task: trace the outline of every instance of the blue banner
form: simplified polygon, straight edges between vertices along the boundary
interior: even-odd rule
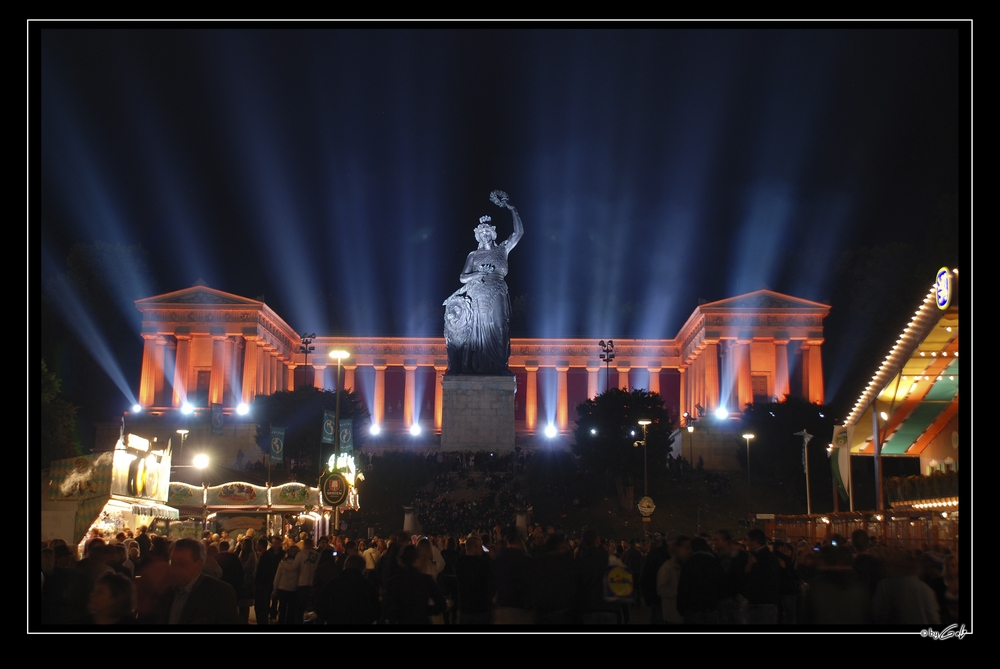
[[[353,451],[353,419],[341,419],[339,426],[339,434],[340,438],[339,451],[340,454],[351,454]]]
[[[335,444],[335,431],[334,427],[335,423],[335,416],[334,412],[325,409],[324,413],[321,440],[323,444]]]
[[[212,417],[211,415],[212,431],[213,435],[223,435],[223,409],[222,404],[212,404],[211,407]]]
[[[270,454],[272,462],[279,463],[283,463],[283,455],[285,435],[285,428],[272,426],[270,432]]]

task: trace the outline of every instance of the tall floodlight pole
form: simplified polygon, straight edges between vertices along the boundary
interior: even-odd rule
[[[329,352],[329,357],[337,360],[336,385],[335,410],[335,429],[334,452],[334,464],[335,468],[339,453],[340,439],[341,441],[339,420],[340,412],[340,400],[342,392],[341,375],[342,359],[349,357],[349,352],[342,350],[333,350]],[[334,517],[335,531],[339,529],[339,507],[334,507]]]
[[[643,430],[643,441],[642,441],[644,456],[644,497],[648,496],[648,479],[647,456],[647,429],[651,422],[649,419],[643,419],[638,421],[639,425],[641,425]]]
[[[606,393],[610,388],[610,363],[616,358],[614,351],[614,341],[610,339],[606,342],[602,339],[598,344],[602,351],[599,357],[606,362]]]
[[[304,333],[300,335],[300,337],[302,343],[299,348],[299,352],[304,354],[303,379],[303,386],[308,383],[308,354],[316,349],[310,344],[317,338],[315,333],[310,334]]]
[[[746,440],[747,462],[747,470],[748,492],[748,505],[751,514],[752,512],[752,498],[750,472],[750,441],[756,436],[751,433],[745,433],[741,436]]]
[[[814,437],[804,429],[799,432],[793,434],[796,436],[801,436],[803,440],[803,456],[804,470],[806,479],[807,499],[807,514],[811,515],[811,499],[809,473],[808,442]]]

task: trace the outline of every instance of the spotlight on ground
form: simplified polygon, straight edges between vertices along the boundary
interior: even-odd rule
[[[138,413],[142,411],[142,406],[138,404],[133,404],[132,409],[133,413]]]
[[[728,416],[728,411],[724,407],[720,407],[715,410],[714,414],[717,419],[721,420],[725,420]]]
[[[181,413],[185,415],[189,415],[193,413],[194,408],[189,402],[184,402],[181,408]]]
[[[374,435],[378,435],[380,432],[380,426],[376,424],[372,424],[370,428],[370,434]]]
[[[241,402],[236,408],[236,413],[241,416],[249,414],[249,406],[245,403]]]
[[[415,423],[410,427],[409,431],[412,436],[418,436],[421,432],[421,430],[419,424]]]
[[[544,431],[545,436],[549,438],[553,438],[557,435],[557,431],[553,424],[549,424]]]
[[[593,428],[590,431],[592,435],[596,435],[597,434],[597,430]]]

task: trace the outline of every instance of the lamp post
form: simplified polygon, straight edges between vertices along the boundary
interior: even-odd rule
[[[182,453],[184,448],[184,443],[190,431],[186,429],[179,429],[175,431],[181,436],[181,449]]]
[[[747,470],[748,492],[748,506],[751,514],[752,512],[752,496],[750,478],[750,441],[756,436],[751,433],[745,433],[741,436],[746,440],[747,448]]]
[[[342,360],[349,357],[349,352],[342,350],[330,350],[329,357],[337,360],[336,383],[335,412],[335,427],[334,462],[335,466],[339,455],[340,435],[339,417],[340,413],[340,400],[342,392],[341,381],[341,372]],[[335,507],[334,512],[334,519],[335,529],[339,529],[339,507]],[[322,478],[322,464],[321,462],[320,473],[320,478]]]
[[[643,432],[643,438],[642,443],[644,455],[644,497],[648,497],[648,479],[647,456],[647,429],[651,421],[647,419],[638,420],[638,424],[642,426]]]
[[[209,466],[210,462],[208,455],[202,453],[194,456],[190,465],[171,465],[171,469],[186,468],[193,468],[201,470],[201,475],[203,489],[202,500],[202,512],[203,530],[207,529],[207,484],[204,470]],[[186,430],[177,430],[182,436],[182,440],[188,431]]]
[[[303,386],[308,384],[308,354],[316,349],[311,345],[316,337],[315,333],[310,334],[304,333],[299,336],[302,343],[299,348],[299,352],[304,354],[303,379]]]
[[[610,363],[616,358],[614,351],[614,341],[610,339],[606,342],[602,339],[598,344],[602,351],[599,357],[606,362],[606,393],[610,388]]]

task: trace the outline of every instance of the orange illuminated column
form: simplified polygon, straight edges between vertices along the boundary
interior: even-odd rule
[[[325,385],[325,371],[326,365],[313,363],[314,375],[314,389],[323,390]]]
[[[788,339],[781,340],[775,339],[775,395],[779,402],[784,400],[786,396],[790,394],[790,386],[788,368]]]
[[[356,363],[347,364],[346,363],[342,364],[344,369],[343,384],[345,391],[353,391],[355,387],[355,371],[357,367]]]
[[[257,363],[258,347],[256,342],[259,337],[251,335],[243,337],[246,341],[244,356],[243,375],[241,393],[241,401],[248,404],[251,403],[256,395],[257,375],[258,366]],[[178,360],[180,360],[180,344],[178,347]]]
[[[155,356],[154,361],[156,371],[154,387],[154,403],[158,397],[162,401],[165,382],[165,359],[167,340],[162,336],[158,336],[156,339]]]
[[[651,393],[660,393],[660,374],[662,367],[659,363],[655,364],[652,363],[647,367],[650,377],[647,390]]]
[[[526,426],[529,432],[534,432],[537,425],[537,379],[538,361],[526,361],[525,367],[527,379],[526,384],[525,414]]]
[[[799,360],[801,379],[802,394],[804,398],[808,399],[810,394],[810,376],[809,353],[810,345],[806,342],[802,342],[799,348],[800,355]]]
[[[599,381],[600,363],[597,361],[588,361],[586,364],[586,369],[588,373],[588,399],[594,399],[599,393]]]
[[[719,406],[720,398],[720,383],[718,359],[719,354],[717,342],[706,345],[702,354],[703,362],[703,373],[702,380],[705,390],[703,406],[715,408]]]
[[[281,354],[277,348],[272,348],[270,352],[270,366],[271,366],[269,394],[273,394],[279,390],[282,386],[282,378],[281,373],[283,364],[281,358]]]
[[[379,425],[383,424],[384,412],[385,384],[385,372],[387,365],[384,360],[378,361],[373,365],[375,370],[374,406],[372,408],[372,413],[374,424]]]
[[[619,388],[624,391],[628,392],[629,388],[629,381],[630,363],[626,361],[619,361],[616,368],[619,375]]]
[[[225,345],[226,337],[223,335],[216,335],[212,337],[213,341],[212,354],[212,363],[210,375],[209,400],[210,404],[217,404],[222,403],[224,394],[225,375],[226,369]]]
[[[679,377],[679,412],[682,417],[684,413],[691,411],[689,410],[690,402],[687,396],[687,379],[686,368],[682,366],[678,367]]]
[[[260,366],[261,370],[260,381],[261,385],[259,395],[271,395],[271,376],[272,372],[271,357],[271,353],[273,349],[269,344],[265,343],[260,352]]]
[[[156,353],[156,343],[157,335],[153,334],[141,334],[144,340],[144,344],[142,368],[139,397],[139,404],[144,407],[148,407],[153,406],[155,399],[156,378],[157,372],[155,359]]]
[[[732,411],[736,402],[733,396],[736,388],[737,366],[736,354],[737,348],[736,342],[731,340],[723,340],[722,344],[723,348],[723,363],[720,402],[717,406],[723,406],[723,401],[725,401],[727,410]]]
[[[823,404],[824,400],[823,375],[821,351],[821,342],[810,342],[808,356],[809,378],[809,399],[810,403],[814,403]]]
[[[434,411],[435,429],[440,432],[443,421],[443,387],[442,382],[444,373],[448,370],[447,360],[434,360],[435,378],[435,398]]]
[[[569,361],[559,361],[556,363],[557,377],[557,391],[558,395],[557,404],[557,423],[560,431],[565,431],[568,427],[568,383],[567,374],[569,367]]]
[[[414,419],[415,394],[416,384],[415,373],[417,365],[415,360],[404,360],[403,366],[405,371],[404,390],[404,405],[403,410],[405,427],[409,428],[413,425]]]
[[[738,351],[737,355],[738,363],[738,392],[739,404],[735,411],[741,412],[746,405],[753,403],[751,371],[750,340],[742,340],[738,342]]]
[[[186,400],[186,391],[188,384],[188,371],[190,356],[190,335],[176,335],[177,343],[177,349],[175,363],[172,404],[175,407],[181,407]]]

